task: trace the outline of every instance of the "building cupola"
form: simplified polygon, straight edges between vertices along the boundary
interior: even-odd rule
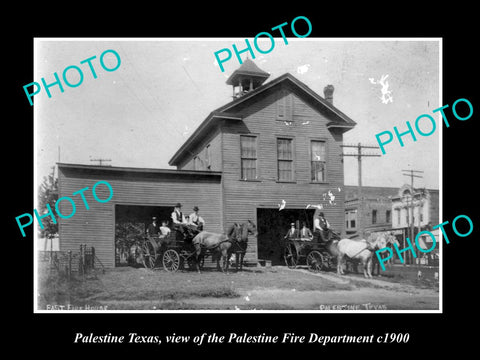
[[[250,91],[255,89],[263,84],[270,75],[266,72],[262,70],[251,60],[247,58],[238,69],[233,72],[227,80],[226,82],[228,85],[232,85],[233,90],[233,94],[232,96],[234,99],[240,97]]]

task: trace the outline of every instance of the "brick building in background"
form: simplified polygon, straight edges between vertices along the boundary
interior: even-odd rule
[[[345,185],[345,228],[347,237],[353,237],[357,236],[364,237],[365,233],[369,233],[379,231],[384,231],[392,229],[392,199],[398,195],[398,188],[388,187],[362,186],[362,199],[358,199],[358,186]]]
[[[420,231],[427,230],[434,234],[437,244],[436,248],[429,254],[424,254],[417,250],[417,259],[413,258],[410,252],[405,253],[405,264],[438,265],[439,229],[432,230],[432,227],[439,223],[439,190],[433,189],[412,189],[410,185],[406,184],[399,188],[385,187],[362,186],[362,200],[358,200],[358,186],[345,186],[345,228],[347,237],[353,238],[358,237],[365,238],[371,233],[387,231],[393,232],[400,244],[400,248],[407,247],[406,238],[410,238],[413,245],[416,236]],[[427,234],[419,237],[419,245],[426,250],[432,247],[432,239]]]

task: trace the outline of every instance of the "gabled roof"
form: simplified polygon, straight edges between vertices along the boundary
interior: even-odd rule
[[[327,124],[328,129],[338,128],[342,131],[348,131],[356,125],[356,122],[338,109],[330,102],[326,100],[311,89],[305,84],[289,73],[285,74],[248,92],[244,95],[218,108],[210,113],[207,117],[179,149],[169,161],[169,165],[175,166],[188,150],[205,135],[207,130],[211,131],[213,126],[217,124],[218,119],[222,119],[238,121],[242,120],[236,108],[260,94],[282,83],[289,83],[297,89],[309,99],[313,105],[319,109],[327,112],[331,115],[331,119]]]

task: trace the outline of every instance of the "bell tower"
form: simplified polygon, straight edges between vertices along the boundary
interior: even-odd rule
[[[247,58],[238,69],[233,72],[227,80],[226,82],[228,85],[232,85],[233,90],[233,94],[232,96],[234,99],[242,96],[248,92],[253,90],[263,84],[270,75],[266,72],[262,70],[251,60]]]

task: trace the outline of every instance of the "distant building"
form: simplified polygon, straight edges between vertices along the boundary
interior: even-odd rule
[[[392,198],[392,209],[393,213],[392,226],[395,228],[407,227],[411,226],[412,212],[412,197],[413,199],[413,226],[423,228],[427,226],[433,226],[439,224],[439,191],[430,189],[412,189],[410,185],[406,184],[399,189],[396,196]]]
[[[398,188],[386,187],[362,186],[362,195],[360,200],[358,196],[358,186],[345,186],[345,228],[347,236],[352,237],[358,236],[363,237],[367,233],[390,230],[392,227],[392,199],[398,195]]]
[[[406,264],[438,265],[439,229],[432,230],[432,227],[439,223],[439,191],[434,189],[413,189],[407,184],[399,188],[363,186],[361,200],[358,196],[358,186],[345,186],[345,230],[348,237],[360,237],[365,238],[369,234],[377,232],[390,231],[398,238],[400,250],[408,245],[405,238],[410,238],[415,247],[415,237],[419,232],[428,230],[435,236],[436,246],[430,253],[423,253],[416,249],[417,259],[409,252],[402,253]],[[430,249],[433,245],[433,240],[429,234],[419,236],[418,244],[424,249]],[[401,263],[395,254],[396,262]],[[413,236],[411,233],[413,226]]]
[[[414,258],[410,251],[404,253],[405,261],[406,264],[438,265],[439,239],[439,229],[432,230],[432,227],[436,225],[440,222],[439,215],[439,191],[434,189],[414,189],[409,185],[405,183],[399,190],[396,196],[392,198],[392,228],[394,229],[402,248],[408,245],[405,238],[410,238],[411,243],[415,246],[415,238],[418,233],[425,230],[429,231],[434,235],[436,243],[435,249],[428,253],[423,253],[416,249],[417,258]],[[428,234],[419,236],[418,244],[424,249],[430,249],[433,245],[433,239]]]

